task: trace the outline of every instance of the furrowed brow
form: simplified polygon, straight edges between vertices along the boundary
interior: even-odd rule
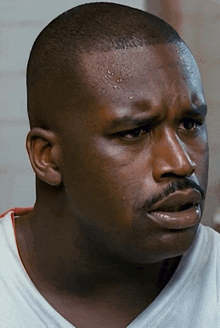
[[[128,127],[140,127],[146,125],[151,124],[157,120],[157,117],[146,117],[138,118],[128,114],[121,117],[117,117],[113,119],[107,124],[106,129],[107,130],[113,130],[123,126]],[[146,100],[140,100],[142,101],[137,101],[133,104],[136,109],[139,113],[146,113],[150,111],[152,107],[150,101]]]
[[[149,125],[153,125],[158,119],[157,117],[143,118],[135,118],[127,115],[125,116],[120,118],[116,118],[107,124],[106,129],[107,130],[113,130],[118,128],[119,127],[139,127]]]

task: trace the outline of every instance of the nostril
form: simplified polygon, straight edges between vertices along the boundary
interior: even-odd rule
[[[171,172],[167,172],[163,173],[161,177],[164,178],[174,178],[172,177],[176,178],[179,178],[180,176],[181,175],[174,173],[176,172],[169,171]]]

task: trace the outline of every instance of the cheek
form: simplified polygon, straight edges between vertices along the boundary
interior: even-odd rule
[[[99,218],[109,216],[109,217],[116,216],[116,212],[118,211],[119,204],[123,205],[123,198],[121,190],[121,177],[116,171],[113,175],[113,170],[111,166],[102,159],[98,157],[92,156],[87,153],[86,157],[82,156],[82,157],[77,156],[77,158],[72,165],[67,166],[64,177],[64,182],[66,193],[71,205],[76,206],[85,215],[89,217]]]
[[[120,151],[115,148],[106,146],[104,150],[98,149],[93,146],[82,152],[78,151],[76,159],[69,151],[65,156],[65,162],[67,163],[64,174],[64,184],[66,189],[66,193],[71,206],[77,207],[82,214],[95,220],[100,220],[108,221],[117,225],[128,225],[132,222],[133,208],[136,203],[140,204],[140,197],[143,196],[142,188],[142,184],[146,183],[146,176],[147,160],[142,157],[126,152],[125,149]]]

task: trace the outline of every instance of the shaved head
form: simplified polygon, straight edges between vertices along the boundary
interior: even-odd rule
[[[57,121],[57,115],[63,115],[64,108],[68,107],[69,95],[71,91],[73,102],[75,98],[74,106],[78,107],[77,98],[82,103],[83,93],[85,96],[85,89],[82,93],[82,82],[80,76],[83,68],[80,55],[84,53],[90,53],[97,52],[101,53],[116,50],[120,51],[126,49],[166,43],[182,42],[176,31],[168,24],[159,18],[146,12],[126,6],[112,3],[90,3],[73,8],[63,13],[46,26],[37,38],[32,48],[28,64],[27,75],[28,103],[28,110],[31,127],[39,126],[43,128],[50,129],[54,117]]]

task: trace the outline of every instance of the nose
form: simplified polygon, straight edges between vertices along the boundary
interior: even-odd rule
[[[153,174],[155,181],[159,182],[165,179],[174,177],[177,178],[189,177],[194,173],[196,165],[190,158],[186,150],[186,146],[176,133],[175,131],[164,131],[163,136],[161,136],[156,144],[154,149],[153,162]]]

